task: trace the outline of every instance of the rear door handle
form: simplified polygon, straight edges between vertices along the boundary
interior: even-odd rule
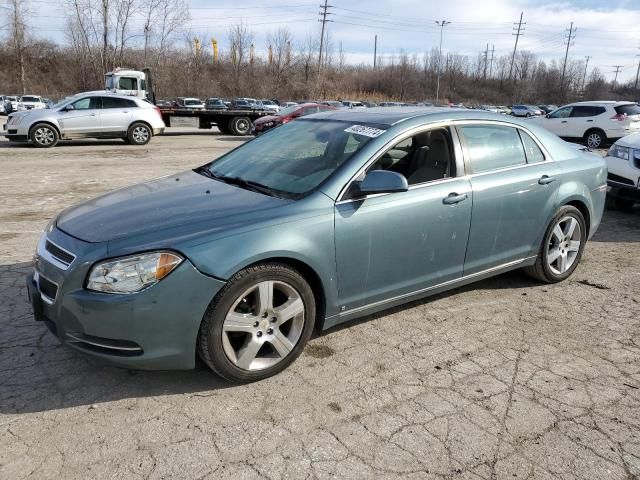
[[[547,175],[543,175],[538,181],[539,184],[542,185],[547,185],[555,181],[555,178]]]
[[[92,116],[96,116],[97,114],[95,113],[91,113],[88,115]]]
[[[593,122],[592,118],[591,120],[586,120],[586,122]]]
[[[450,205],[459,203],[467,199],[467,194],[458,194],[454,192],[453,192],[443,199],[443,203],[446,204]]]
[[[122,113],[126,113],[125,114],[130,112],[128,111],[124,110],[126,111],[122,111]]]
[[[568,123],[566,122],[568,121],[565,120],[561,121],[561,123]]]

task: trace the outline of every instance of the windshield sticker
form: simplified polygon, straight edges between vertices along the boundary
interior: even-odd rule
[[[350,133],[366,136],[372,138],[378,137],[386,131],[381,129],[362,125],[354,125],[344,130],[345,132]]]

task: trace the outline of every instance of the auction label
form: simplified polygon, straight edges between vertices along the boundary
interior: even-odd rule
[[[357,134],[369,137],[374,138],[379,136],[385,132],[385,130],[380,129],[372,127],[361,125],[354,125],[344,130],[345,132]]]

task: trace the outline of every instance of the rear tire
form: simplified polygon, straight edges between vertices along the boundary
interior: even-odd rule
[[[128,130],[127,138],[130,144],[140,146],[148,144],[152,137],[153,133],[151,129],[146,123],[136,122],[131,125]]]
[[[312,333],[315,321],[316,309],[314,295],[307,281],[295,270],[286,265],[278,263],[266,263],[244,269],[234,275],[212,300],[204,315],[198,336],[197,349],[199,355],[207,366],[220,376],[232,382],[240,383],[257,381],[274,375],[285,369],[300,355]]]
[[[231,131],[234,135],[243,136],[248,135],[251,131],[252,122],[248,117],[244,116],[239,116],[233,118],[230,123],[230,127]]]
[[[546,283],[556,283],[564,280],[570,276],[577,267],[584,251],[587,236],[586,223],[582,214],[577,208],[568,205],[560,208],[550,223],[537,256],[535,264],[524,268],[524,272],[531,277]]]
[[[33,126],[30,131],[29,137],[35,148],[49,148],[55,146],[59,140],[59,136],[57,130],[49,124],[45,123],[40,123]]]
[[[583,139],[585,146],[593,149],[602,148],[605,146],[607,139],[606,134],[602,130],[596,129],[592,129],[585,132]]]

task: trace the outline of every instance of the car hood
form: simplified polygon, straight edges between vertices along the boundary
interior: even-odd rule
[[[266,115],[255,120],[253,124],[261,124],[266,123],[272,121],[276,121],[280,118],[279,117],[278,115]]]
[[[626,147],[635,148],[640,148],[640,133],[634,133],[621,138],[615,142],[618,145]]]
[[[257,215],[264,220],[264,210],[272,210],[291,202],[280,198],[272,197],[214,180],[191,171],[182,173],[123,188],[65,210],[57,218],[56,224],[59,229],[81,240],[89,242],[103,242],[125,237],[131,237],[159,231],[158,237],[167,238],[206,230],[213,231],[249,223]]]

